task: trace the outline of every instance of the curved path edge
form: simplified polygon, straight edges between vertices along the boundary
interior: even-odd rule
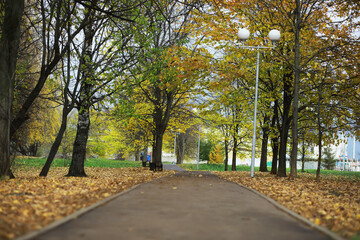
[[[305,218],[293,211],[287,208],[276,201],[274,199],[270,198],[256,190],[250,188],[238,183],[234,182],[232,182],[258,195],[266,200],[275,206],[275,207],[291,216],[309,226],[312,228],[325,234],[331,238],[335,240],[346,240],[332,231],[324,227],[317,225],[309,220]]]

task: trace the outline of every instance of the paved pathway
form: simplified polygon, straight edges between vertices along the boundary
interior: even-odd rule
[[[204,240],[214,239],[219,240],[232,239],[261,240],[265,239],[288,240],[321,240],[330,238],[296,220],[278,209],[258,195],[236,184],[222,180],[210,173],[183,171],[172,176],[159,179],[149,183],[143,184],[128,192],[119,196],[105,204],[32,239],[63,239],[110,240],[114,239],[139,240],[145,239],[164,240],[189,239]]]
[[[186,171],[186,170],[182,168],[177,165],[173,164],[164,164],[163,166],[164,170],[168,170],[181,171]]]

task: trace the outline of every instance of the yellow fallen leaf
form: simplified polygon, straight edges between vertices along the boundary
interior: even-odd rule
[[[176,187],[171,188],[174,190],[175,190],[178,188]]]

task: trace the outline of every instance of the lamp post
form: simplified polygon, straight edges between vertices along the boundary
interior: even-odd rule
[[[255,154],[256,136],[256,124],[257,110],[258,88],[259,69],[260,55],[260,49],[271,49],[275,47],[275,41],[276,42],[280,40],[280,31],[276,30],[271,30],[268,35],[268,38],[273,42],[274,46],[270,47],[258,45],[259,46],[241,46],[242,48],[251,49],[256,49],[257,51],[256,75],[255,97],[254,110],[253,130],[252,145],[251,167],[251,177],[254,177]],[[244,42],[250,37],[250,33],[248,29],[243,28],[239,30],[238,35],[239,39]]]

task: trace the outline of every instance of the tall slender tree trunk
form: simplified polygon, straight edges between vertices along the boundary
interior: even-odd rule
[[[93,26],[93,16],[89,19],[89,23],[84,29],[84,43],[82,57],[80,62],[81,72],[81,76],[80,95],[77,107],[78,111],[78,117],[77,130],[73,148],[72,158],[68,174],[66,175],[69,176],[85,177],[87,176],[85,172],[84,165],[86,157],[86,149],[88,137],[90,126],[90,115],[91,97],[91,93],[93,86],[92,81],[94,77],[93,75],[92,60],[92,43],[94,35]]]
[[[238,125],[237,123],[234,127],[233,144],[233,149],[232,166],[232,171],[236,171],[236,159],[238,143],[237,139],[238,131]]]
[[[272,119],[271,124],[273,131],[277,131],[271,139],[272,144],[272,154],[273,152],[272,161],[271,174],[277,174],[277,170],[279,151],[279,144],[278,129],[279,129],[277,124],[279,119],[278,118],[278,100],[275,100]]]
[[[272,159],[272,164],[271,171],[270,173],[275,175],[276,174],[277,174],[278,157],[279,153],[279,138],[277,137],[273,137],[271,141],[272,141],[272,150],[273,154]]]
[[[294,94],[293,105],[292,138],[292,148],[290,160],[290,177],[295,178],[297,177],[297,166],[298,144],[298,110],[299,100],[300,66],[300,23],[301,11],[300,13],[301,7],[301,0],[296,0],[296,7],[295,14],[296,12],[295,29],[295,52],[294,61],[295,65],[294,74],[295,72],[294,81]]]
[[[316,174],[316,180],[319,181],[320,179],[321,162],[322,158],[322,131],[320,127],[319,131],[318,142],[319,155],[318,158],[318,162]]]
[[[180,133],[176,142],[176,152],[177,152],[176,156],[177,160],[176,159],[176,164],[182,164],[184,159],[185,149],[185,135],[184,133]]]
[[[291,120],[290,118],[289,120],[289,115],[291,107],[292,96],[291,92],[291,88],[292,70],[289,70],[289,73],[284,75],[283,80],[284,84],[283,99],[283,106],[282,123],[280,133],[279,157],[279,163],[277,175],[280,177],[286,177],[286,156],[288,137]]]
[[[305,145],[305,141],[303,138],[302,149],[302,163],[301,172],[305,172],[304,166],[305,162],[305,152],[306,150]]]
[[[264,124],[262,128],[263,137],[262,138],[261,156],[260,161],[260,167],[259,171],[262,172],[268,172],[267,165],[267,156],[268,152],[267,150],[268,144],[269,132],[270,128],[269,127],[269,123],[270,117],[267,115],[265,115],[264,120]]]
[[[66,106],[64,106],[62,116],[62,122],[57,136],[54,142],[51,147],[50,151],[45,164],[42,169],[40,173],[40,176],[47,176],[49,170],[55,156],[58,151],[59,147],[60,147],[63,136],[66,130],[67,124],[67,119],[69,111],[68,107]]]
[[[7,0],[4,2],[5,10],[5,14],[1,31],[0,48],[0,178],[10,178],[14,177],[10,169],[11,162],[10,159],[10,135],[12,103],[13,99],[14,83],[16,64],[20,39],[20,31],[21,19],[24,8],[24,0]]]
[[[229,140],[225,139],[224,146],[225,150],[225,154],[224,167],[224,171],[228,171],[228,141]]]
[[[319,152],[318,163],[316,174],[316,180],[319,181],[320,179],[321,160],[322,156],[322,137],[323,133],[321,125],[321,110],[322,92],[322,84],[320,84],[319,89],[318,103],[317,110],[317,116],[318,134],[319,134],[318,139]]]

